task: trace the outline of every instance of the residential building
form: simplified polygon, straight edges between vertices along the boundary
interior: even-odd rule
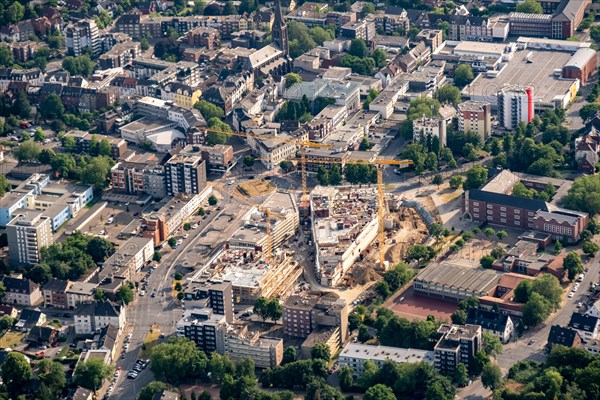
[[[152,238],[156,247],[168,239],[172,233],[176,231],[184,222],[184,221],[198,210],[202,202],[206,200],[212,192],[212,187],[208,186],[200,194],[192,195],[179,194],[173,198],[167,198],[157,205],[158,211],[152,211],[151,213],[142,215],[142,223],[147,226],[143,232],[144,237]]]
[[[154,244],[152,238],[142,237],[132,237],[117,247],[114,254],[102,263],[102,269],[98,274],[99,281],[101,282],[108,278],[116,277],[120,278],[124,278],[131,281],[134,274],[138,272],[147,262],[151,261],[154,254]]]
[[[207,162],[207,168],[212,171],[223,171],[228,169],[232,164],[234,160],[234,156],[233,147],[230,145],[218,144],[213,146],[192,146],[193,152],[199,151],[203,160]],[[188,152],[187,146],[182,152]]]
[[[430,140],[433,138],[437,138],[439,148],[446,146],[446,128],[447,128],[445,120],[438,118],[422,117],[413,121],[413,141],[426,140]]]
[[[102,141],[106,140],[110,146],[110,156],[115,160],[124,156],[127,151],[127,145],[126,141],[120,138],[98,134],[91,134],[88,132],[80,131],[74,130],[76,131],[70,131],[66,133],[65,137],[70,136],[75,138],[77,149],[78,151],[87,153],[89,154],[91,146],[95,146]]]
[[[325,27],[326,23],[328,10],[328,3],[321,3],[307,2],[292,11],[285,16],[286,21],[295,21],[304,23],[307,27],[311,28],[317,26]]]
[[[352,21],[347,23],[342,26],[340,32],[343,37],[350,39],[362,39],[369,42],[373,39],[376,34],[375,24],[373,21],[369,21],[365,19],[360,21]]]
[[[228,356],[233,362],[239,362],[245,359],[249,358],[253,360],[256,368],[273,368],[280,364],[282,360],[284,347],[282,338],[278,338],[263,336],[260,331],[251,329],[248,325],[235,324],[220,328],[226,330],[223,334],[224,349],[223,353]]]
[[[489,311],[477,308],[470,308],[467,315],[466,324],[473,325],[477,325],[481,326],[483,333],[488,333],[498,338],[503,343],[508,343],[515,334],[515,326],[512,318],[508,315],[493,311]]]
[[[529,87],[508,86],[503,88],[497,93],[498,119],[504,128],[511,130],[516,128],[520,122],[528,123],[532,121],[534,116],[534,111],[533,88]]]
[[[95,21],[91,19],[83,19],[67,26],[65,32],[65,38],[67,50],[69,54],[77,57],[82,55],[89,49],[93,55],[98,55],[101,51],[101,46],[98,28]]]
[[[214,50],[220,48],[220,35],[218,30],[214,28],[201,26],[193,29],[187,32],[186,36],[187,44],[195,48],[204,47],[210,50]]]
[[[560,345],[568,347],[582,347],[582,340],[577,331],[568,327],[562,327],[558,325],[552,325],[549,334],[546,346],[550,349],[555,345]]]
[[[400,14],[391,14],[387,13],[381,14],[375,14],[374,17],[376,29],[380,31],[383,31],[385,35],[392,35],[395,33],[399,33],[403,36],[404,33],[408,32],[410,25],[410,21],[407,13],[404,9]]]
[[[359,376],[363,374],[364,370],[364,365],[366,361],[371,361],[380,367],[387,361],[391,361],[399,364],[404,363],[415,363],[424,362],[430,364],[434,363],[435,356],[433,351],[416,349],[354,343],[348,343],[343,349],[339,356],[339,363],[340,367],[348,367],[352,369],[355,376]]]
[[[298,150],[298,142],[303,140],[302,136],[309,136],[305,135],[298,137],[285,133],[278,133],[277,129],[263,128],[259,129],[252,129],[250,133],[246,138],[248,144],[253,151],[258,157],[263,165],[268,169],[273,169],[278,167],[281,162],[295,157]]]
[[[144,154],[136,155],[114,165],[111,169],[111,182],[113,190],[130,194],[140,195],[144,193],[160,199],[166,197],[164,167],[160,165],[160,160],[155,153],[146,153]]]
[[[2,301],[7,304],[18,305],[30,307],[38,304],[43,300],[42,293],[38,285],[31,280],[23,278],[21,274],[14,276],[6,276],[1,279],[5,289],[5,294]]]
[[[429,13],[426,17],[423,24],[424,28],[434,29],[444,22],[448,24],[447,35],[447,40],[458,41],[462,40],[483,41],[489,42],[492,41],[505,41],[509,34],[509,23],[499,18],[477,17],[470,15],[444,15]]]
[[[348,333],[348,324],[347,320],[348,312],[348,306],[344,300],[330,294],[323,295],[319,294],[308,293],[308,294],[290,296],[283,305],[283,315],[284,335],[292,337],[308,338],[312,332],[327,329],[336,329],[334,338],[339,347],[344,343]]]
[[[172,82],[161,89],[161,98],[165,100],[170,100],[179,107],[190,109],[199,101],[202,91],[198,88],[176,82]]]
[[[206,185],[206,162],[198,156],[184,155],[180,154],[172,157],[165,165],[165,182],[166,192],[168,196],[173,196],[180,193],[187,194],[198,194],[202,192]]]
[[[594,175],[596,166],[600,160],[598,156],[600,149],[599,143],[589,136],[575,138],[575,159],[579,170]]]
[[[43,215],[42,211],[32,210],[25,210],[15,216],[6,226],[6,230],[9,249],[9,261],[15,265],[23,264],[28,265],[34,265],[40,262],[40,250],[52,244],[54,240],[52,234],[51,219]]]
[[[214,313],[212,309],[208,308],[200,309],[188,309],[184,311],[182,319],[177,324],[177,335],[185,337],[194,341],[197,347],[208,354],[215,352],[224,353],[224,339],[222,334],[226,328],[227,323],[224,315]]]
[[[584,342],[588,342],[593,340],[598,339],[598,335],[600,331],[600,319],[594,316],[587,314],[583,314],[574,312],[571,317],[569,324],[570,328],[576,331]]]
[[[41,326],[45,324],[47,320],[47,316],[38,309],[23,309],[20,314],[14,327],[17,331],[25,332],[29,332],[33,328]]]
[[[417,41],[421,41],[425,43],[430,47],[433,53],[438,47],[440,47],[443,42],[443,31],[439,29],[423,29],[417,34],[416,39]]]
[[[71,282],[70,287],[66,291],[67,300],[67,304],[69,309],[73,309],[77,308],[81,304],[90,303],[95,302],[94,295],[97,285],[93,283],[82,282],[80,281]]]
[[[71,284],[71,282],[67,280],[62,280],[54,278],[47,282],[44,286],[42,290],[44,298],[44,303],[46,307],[63,308],[68,308],[67,296],[66,292]]]
[[[109,301],[97,301],[94,303],[80,305],[74,313],[75,333],[79,335],[85,335],[94,333],[109,325],[116,326],[120,332],[125,326],[125,306],[118,305],[114,304]]]
[[[466,133],[468,132],[475,133],[485,142],[490,136],[492,132],[491,113],[491,106],[489,102],[481,101],[466,101],[458,104],[459,115],[458,113],[458,125],[460,130]]]
[[[206,300],[206,307],[211,308],[215,314],[224,315],[227,322],[232,324],[233,320],[233,292],[231,282],[192,282],[188,287],[185,294],[187,300]]]
[[[98,60],[101,69],[107,69],[123,67],[132,62],[132,60],[141,55],[141,46],[139,42],[134,42],[130,40],[124,42],[115,44],[109,51],[101,55]]]
[[[451,375],[459,364],[462,363],[468,368],[472,360],[480,349],[482,345],[482,328],[477,325],[464,325],[442,324],[437,331],[442,335],[434,347],[435,359],[434,364],[437,370],[444,374]]]

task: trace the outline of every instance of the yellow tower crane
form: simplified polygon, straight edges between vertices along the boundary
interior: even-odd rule
[[[377,174],[378,206],[378,236],[380,249],[379,258],[380,266],[384,269],[385,253],[385,232],[384,228],[385,210],[384,192],[383,183],[383,167],[390,165],[406,166],[414,164],[412,160],[376,159],[368,162],[358,161],[316,160],[309,161],[310,163],[325,164],[366,164],[370,164],[376,166]]]
[[[273,247],[271,231],[271,217],[274,217],[278,219],[284,219],[284,217],[276,213],[272,213],[269,208],[263,207],[252,202],[247,199],[241,194],[235,191],[231,191],[225,188],[222,184],[215,182],[209,183],[215,188],[234,197],[243,203],[257,208],[259,211],[264,213],[266,217],[266,232],[267,240],[266,251],[262,251],[267,254],[265,256],[268,261],[272,261],[272,253]]]

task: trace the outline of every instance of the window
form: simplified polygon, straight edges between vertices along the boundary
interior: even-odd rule
[[[501,207],[500,210],[502,211],[506,211],[506,207]]]
[[[504,223],[506,223],[506,219],[505,218],[501,218],[501,222]]]

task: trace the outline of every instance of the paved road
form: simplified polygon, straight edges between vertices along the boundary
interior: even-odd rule
[[[127,315],[127,332],[132,332],[133,334],[129,350],[124,358],[119,360],[117,364],[123,371],[118,379],[117,384],[110,398],[115,399],[129,400],[134,399],[143,387],[154,379],[150,369],[143,370],[135,380],[126,379],[127,372],[133,367],[136,360],[140,357],[142,344],[146,335],[154,323],[160,324],[161,334],[168,336],[174,333],[176,328],[176,322],[182,315],[182,308],[174,302],[170,295],[172,278],[174,271],[179,259],[189,251],[191,251],[200,239],[203,232],[209,229],[210,223],[219,217],[226,209],[230,203],[237,207],[237,203],[232,201],[228,198],[224,198],[219,204],[222,208],[221,212],[212,212],[203,223],[203,228],[199,229],[186,240],[179,248],[164,255],[159,268],[148,278],[148,288],[146,296],[136,295],[136,299],[133,305],[129,307]],[[153,299],[150,294],[156,289],[157,296]]]
[[[567,295],[570,288],[566,290],[563,303],[564,307],[550,317],[546,322],[544,326],[534,331],[525,334],[520,340],[505,345],[503,353],[498,357],[497,362],[502,370],[506,375],[511,366],[522,360],[544,361],[545,357],[544,349],[550,329],[552,325],[558,325],[565,326],[569,323],[572,313],[577,310],[576,304],[579,302],[584,302],[589,299],[587,290],[591,282],[598,281],[600,269],[600,255],[599,255],[585,265],[589,270],[580,286],[580,288],[572,299],[568,299]],[[461,399],[475,400],[488,398],[491,392],[483,387],[480,379],[476,379],[469,387],[463,389],[458,393]],[[528,344],[533,340],[532,345]]]

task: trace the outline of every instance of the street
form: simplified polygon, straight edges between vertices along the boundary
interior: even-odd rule
[[[543,326],[526,333],[516,342],[512,342],[504,346],[504,350],[502,354],[498,356],[496,360],[502,371],[506,375],[511,366],[522,360],[544,361],[545,357],[545,347],[550,329],[552,325],[568,326],[572,313],[578,310],[576,305],[579,301],[584,303],[588,294],[587,289],[591,283],[597,281],[600,270],[600,256],[596,255],[593,259],[583,265],[589,269],[575,296],[571,300],[567,297],[571,284],[565,291],[563,298],[563,302],[564,306],[558,311],[549,317]],[[473,400],[486,398],[492,393],[483,387],[479,378],[470,385],[459,391],[459,398]],[[533,342],[531,345],[527,344]]]

